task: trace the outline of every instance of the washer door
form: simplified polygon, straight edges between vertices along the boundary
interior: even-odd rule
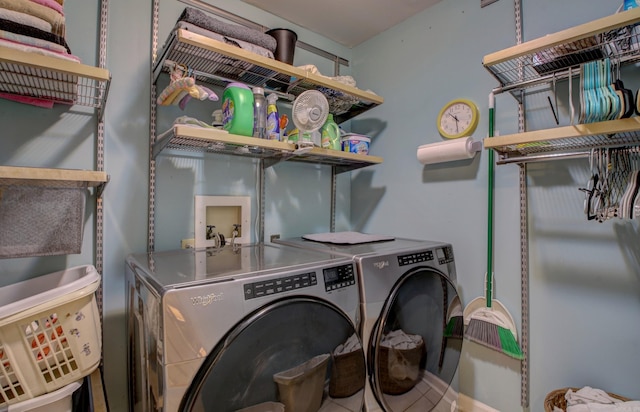
[[[417,268],[403,275],[393,287],[382,309],[381,315],[372,332],[368,358],[371,385],[377,399],[386,412],[399,412],[409,410],[429,411],[433,409],[446,394],[457,370],[462,344],[462,311],[455,308],[459,301],[455,287],[443,273],[429,268]]]
[[[316,411],[323,407],[331,407],[331,402],[349,407],[347,410],[358,411],[362,409],[366,369],[364,353],[354,325],[344,312],[331,303],[311,297],[290,297],[272,302],[249,315],[228,332],[207,357],[184,396],[179,410],[200,412],[211,411],[221,412],[236,411],[251,407],[255,410],[279,410],[275,402],[283,403],[287,411]],[[333,357],[333,353],[340,345],[349,344],[355,341],[360,349]]]

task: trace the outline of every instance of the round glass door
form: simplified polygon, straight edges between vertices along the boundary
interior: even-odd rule
[[[200,368],[181,402],[180,411],[200,412],[213,411],[220,412],[282,410],[290,411],[315,412],[321,409],[326,410],[358,411],[362,410],[366,368],[362,344],[356,333],[355,326],[345,313],[330,303],[319,299],[308,297],[294,297],[275,301],[249,315],[235,326],[213,349]]]
[[[376,397],[387,412],[401,412],[409,410],[431,411],[446,394],[456,372],[461,352],[463,323],[460,301],[455,288],[445,275],[435,270],[421,268],[407,273],[395,284],[384,305],[380,316],[371,335],[369,352],[370,380]]]

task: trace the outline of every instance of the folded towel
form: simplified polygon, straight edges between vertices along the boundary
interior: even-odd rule
[[[28,14],[2,8],[0,8],[0,18],[11,21],[28,26],[50,33],[52,29],[51,24],[42,19]]]
[[[20,95],[0,92],[0,98],[17,102],[31,105],[44,108],[52,108],[54,104],[53,100]]]
[[[60,53],[36,47],[10,41],[2,39],[0,39],[0,46],[6,47],[26,52],[31,52],[42,55],[69,61],[71,62],[78,63],[80,62],[80,58],[74,55],[69,54],[65,53]]]
[[[32,15],[48,22],[52,25],[52,33],[62,37],[65,37],[65,18],[59,13],[49,7],[43,6],[28,0],[0,0],[0,8],[3,8]]]
[[[54,10],[62,15],[64,15],[63,7],[61,4],[54,0],[29,0],[31,1],[38,4],[48,7]]]
[[[623,402],[612,404],[604,404],[592,403],[575,405],[567,407],[567,412],[640,412],[640,401],[631,401],[627,402]]]
[[[187,7],[179,17],[177,21],[185,21],[200,27],[232,38],[237,39],[260,46],[274,52],[277,45],[275,38],[251,28],[224,22],[216,19],[197,9],[193,8]]]
[[[274,57],[273,52],[263,47],[241,40],[226,36],[220,34],[195,25],[185,21],[179,21],[176,26],[177,28],[186,30],[198,34],[229,44],[239,47],[243,49],[261,56],[273,59]]]
[[[71,54],[71,50],[63,37],[26,25],[4,19],[0,19],[0,30],[6,31],[20,35],[42,40],[60,45],[65,52]],[[22,43],[31,44],[27,40]]]
[[[67,53],[67,50],[62,46],[56,43],[48,42],[48,41],[36,38],[13,33],[8,31],[0,30],[0,39],[3,39],[17,43],[32,46],[51,51],[59,53]]]

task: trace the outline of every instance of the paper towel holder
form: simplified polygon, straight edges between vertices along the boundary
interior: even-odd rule
[[[480,140],[475,142],[471,136],[467,136],[466,138],[462,138],[423,145],[419,146],[417,150],[417,158],[420,163],[425,164],[433,164],[473,158],[475,154],[483,149],[483,142]]]

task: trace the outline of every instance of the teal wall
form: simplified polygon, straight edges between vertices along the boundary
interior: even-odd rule
[[[488,93],[498,84],[481,65],[483,55],[515,44],[514,3],[503,0],[481,9],[478,1],[444,0],[351,50],[239,1],[212,1],[216,6],[270,27],[292,27],[301,40],[350,60],[351,65],[340,73],[354,75],[361,89],[371,89],[385,98],[385,104],[352,120],[346,127],[372,135],[371,153],[385,158],[383,164],[339,176],[337,230],[357,230],[452,242],[456,257],[459,287],[464,303],[482,294],[486,262],[486,200],[487,156],[485,152],[470,160],[423,167],[415,158],[418,145],[440,141],[435,124],[437,113],[449,99],[464,97],[477,102],[482,114],[474,139],[486,137]],[[583,186],[589,176],[585,160],[530,164],[527,178],[529,189],[531,352],[531,410],[540,411],[546,393],[559,387],[589,385],[639,399],[640,360],[632,350],[640,344],[640,332],[634,327],[640,314],[640,259],[636,250],[640,234],[639,221],[587,222],[582,214]],[[125,411],[127,394],[124,282],[124,258],[147,249],[147,203],[151,44],[151,1],[110,0],[109,7],[107,63],[113,77],[105,118],[105,167],[111,178],[105,192],[104,298],[105,376],[111,410]],[[156,251],[177,248],[182,238],[193,237],[193,195],[251,195],[254,219],[256,215],[256,162],[228,156],[190,156],[176,152],[157,158]],[[0,100],[3,137],[0,164],[93,169],[96,122],[90,110],[78,107],[42,110]],[[327,167],[287,163],[271,167],[266,174],[265,235],[291,236],[329,230],[330,171]],[[508,165],[496,167],[495,222],[495,263],[496,297],[507,306],[520,327],[520,290],[518,166]],[[520,363],[476,344],[465,342],[459,375],[460,391],[502,411],[520,410]],[[597,2],[540,0],[523,5],[524,41],[613,13],[620,3],[610,0]],[[0,260],[0,286],[68,267],[92,262],[93,215],[88,213],[82,254],[59,257]],[[97,35],[94,29],[100,12],[93,2],[66,0],[68,39],[73,52],[88,64],[97,64]],[[496,127],[501,135],[518,131],[516,101],[508,95],[499,95],[497,100]],[[550,127],[552,119],[544,91],[527,98],[529,127]],[[165,130],[176,115],[189,114],[207,121],[216,104],[195,102],[186,113],[170,108],[158,108],[158,129]],[[185,5],[175,0],[160,1],[159,48]],[[298,49],[295,64],[315,63],[323,74],[331,74],[333,64]],[[560,120],[567,121],[566,97],[559,96]],[[624,76],[636,89],[639,81],[632,67]]]
[[[384,157],[383,165],[352,173],[352,222],[357,230],[448,241],[454,245],[459,287],[464,303],[484,294],[483,281],[486,270],[487,180],[487,152],[471,160],[423,166],[415,159],[417,146],[442,140],[435,125],[440,107],[453,98],[471,98],[481,109],[481,121],[473,137],[480,140],[488,135],[488,94],[498,84],[481,63],[484,55],[515,44],[514,2],[502,0],[482,9],[477,1],[444,0],[354,49],[354,78],[376,86],[386,103],[354,120],[354,129],[379,127],[371,151]],[[530,257],[530,411],[541,411],[546,393],[562,387],[588,385],[639,399],[640,362],[633,349],[640,344],[638,329],[634,327],[640,314],[640,259],[637,252],[640,229],[639,221],[612,220],[605,223],[588,222],[582,211],[584,194],[577,189],[585,185],[589,177],[586,159],[530,164],[527,173]],[[516,164],[495,167],[494,258],[495,297],[507,307],[521,330],[520,276],[519,169]],[[460,391],[501,411],[520,410],[520,362],[478,345],[465,341],[459,374]],[[621,2],[611,0],[597,2],[540,0],[523,2],[523,37],[526,41],[614,13]],[[547,102],[548,88],[526,96],[528,130],[554,127],[555,123]],[[496,130],[500,135],[518,132],[517,102],[508,94],[496,96]],[[557,85],[561,125],[568,125],[567,85]],[[637,66],[622,72],[626,86],[638,90]]]

